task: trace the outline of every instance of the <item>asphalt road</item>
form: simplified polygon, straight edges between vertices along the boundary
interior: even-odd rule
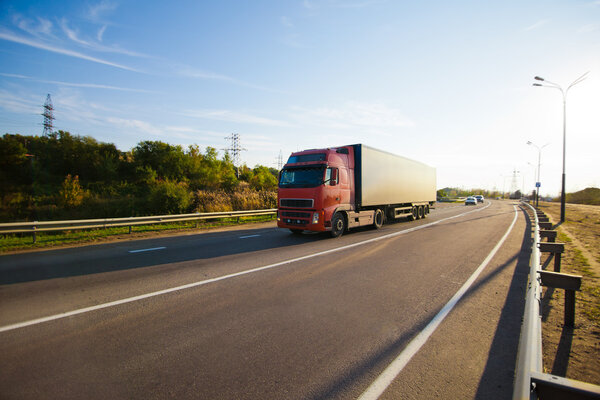
[[[293,235],[270,224],[214,232],[0,256],[0,398],[121,399],[317,399],[392,398],[397,399],[464,398],[510,398],[528,269],[529,245],[528,223],[523,212],[510,202],[489,201],[479,206],[449,205],[439,206],[424,220],[387,224],[381,230],[361,229],[332,240],[325,234]],[[399,371],[394,369],[398,359],[406,361]],[[469,287],[462,287],[479,270]],[[463,297],[451,299],[462,289]]]

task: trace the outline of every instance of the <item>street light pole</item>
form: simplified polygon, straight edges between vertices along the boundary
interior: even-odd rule
[[[570,84],[565,91],[564,89],[559,85],[535,75],[534,79],[545,83],[546,84],[533,83],[533,86],[537,86],[554,88],[560,90],[563,98],[563,157],[562,180],[561,205],[561,224],[565,221],[566,184],[566,174],[565,170],[566,154],[566,100],[569,89],[587,78],[589,71],[588,71]]]
[[[537,171],[536,192],[536,209],[539,205],[539,189],[540,177],[541,155],[541,150],[549,144],[549,143],[546,144],[540,147],[536,145],[532,142],[528,140],[527,144],[536,147],[538,151],[538,164]],[[564,170],[563,172],[563,179],[564,177]]]

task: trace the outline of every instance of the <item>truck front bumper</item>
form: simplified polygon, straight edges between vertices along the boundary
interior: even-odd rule
[[[278,227],[283,228],[314,231],[321,232],[332,229],[330,228],[325,228],[324,211],[312,211],[288,209],[279,209],[277,215],[277,223]]]

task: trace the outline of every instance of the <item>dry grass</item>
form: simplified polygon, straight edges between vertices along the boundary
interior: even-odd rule
[[[600,206],[566,204],[565,223],[556,227],[558,234],[557,241],[565,243],[565,252],[562,256],[561,272],[582,276],[582,290],[576,294],[576,306],[575,329],[563,327],[564,290],[544,289],[545,305],[543,324],[544,365],[546,372],[600,385]],[[539,206],[556,226],[560,220],[560,203],[543,203]]]

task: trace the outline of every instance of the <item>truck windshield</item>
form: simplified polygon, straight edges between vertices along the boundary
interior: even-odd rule
[[[279,187],[294,188],[300,188],[315,187],[320,185],[323,183],[324,171],[324,166],[319,166],[315,167],[288,168],[282,170],[279,183]]]

